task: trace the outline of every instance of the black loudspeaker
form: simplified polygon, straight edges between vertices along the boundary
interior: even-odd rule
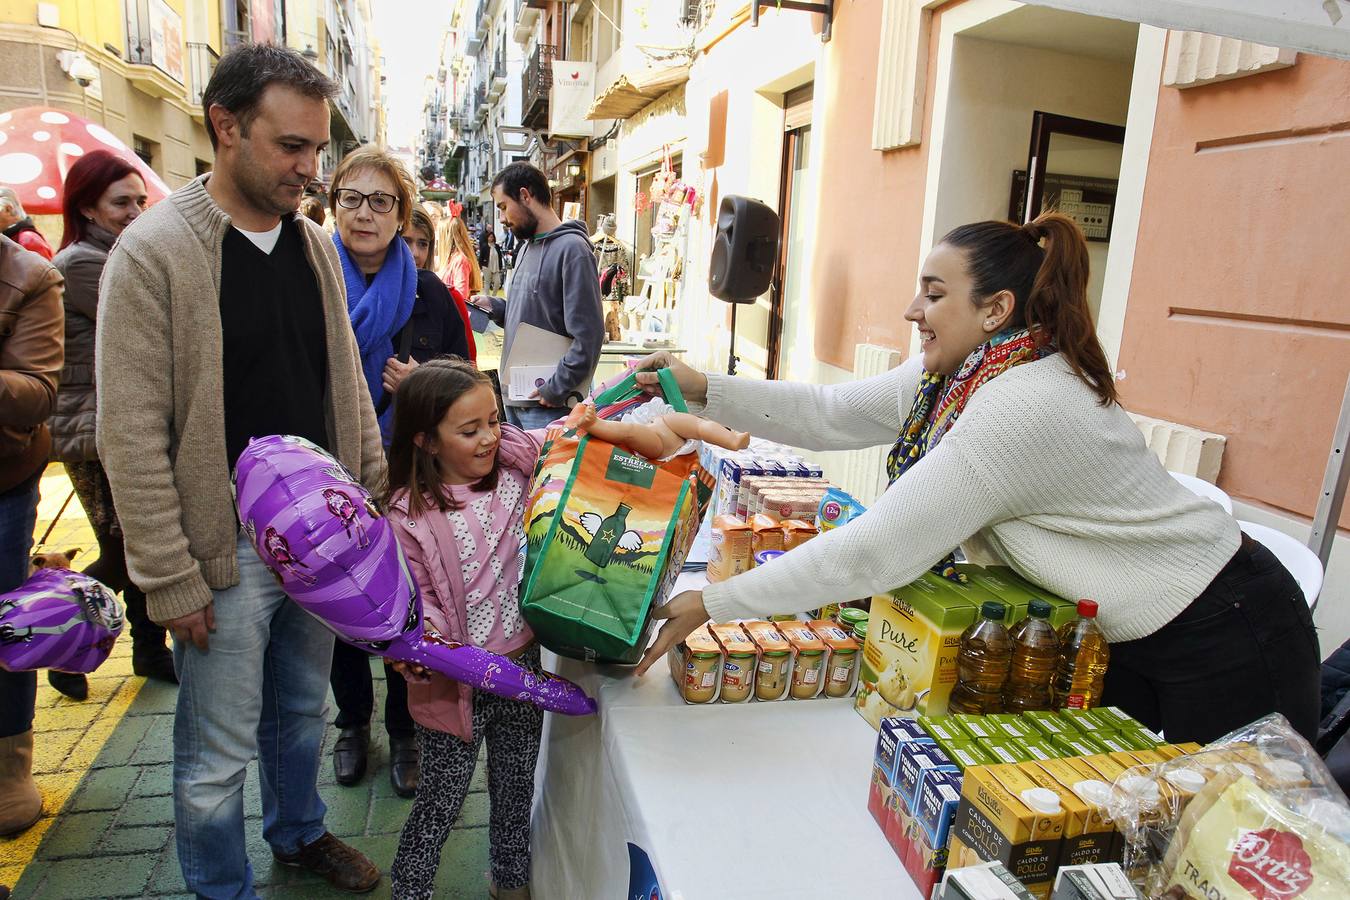
[[[709,288],[713,296],[731,303],[750,303],[769,289],[779,254],[780,222],[778,214],[770,207],[754,199],[737,195],[728,195],[721,200],[710,265]]]

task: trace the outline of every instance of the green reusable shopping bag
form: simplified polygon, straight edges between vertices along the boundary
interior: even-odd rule
[[[658,464],[558,423],[549,430],[534,477],[526,515],[524,580],[520,592],[522,613],[542,645],[560,654],[578,659],[631,664],[639,661],[649,638],[651,609],[666,601],[691,546],[711,492],[711,480],[698,464],[698,453],[685,453]],[[596,397],[597,415],[612,420],[648,401],[631,373]],[[665,401],[680,412],[687,410],[672,373],[659,370]]]

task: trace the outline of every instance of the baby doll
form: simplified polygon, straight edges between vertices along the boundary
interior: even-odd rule
[[[597,418],[593,405],[581,404],[575,408],[567,423],[571,427],[654,460],[665,459],[676,453],[690,440],[700,440],[731,450],[743,449],[749,445],[749,435],[744,432],[736,432],[718,423],[687,413],[674,412],[666,413],[647,424],[610,421]]]

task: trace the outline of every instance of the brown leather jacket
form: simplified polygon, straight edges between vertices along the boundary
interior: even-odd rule
[[[41,469],[46,463],[51,441],[47,423],[54,409],[59,374],[63,365],[64,325],[62,276],[47,260],[0,235],[0,493],[10,490]]]

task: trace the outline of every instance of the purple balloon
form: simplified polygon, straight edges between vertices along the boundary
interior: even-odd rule
[[[41,568],[15,591],[0,595],[0,668],[13,672],[47,668],[73,673],[90,673],[106,660],[125,622],[123,605],[106,586],[91,577],[68,569]]]
[[[506,657],[423,630],[422,600],[393,530],[368,493],[341,463],[307,440],[292,436],[270,436],[251,440],[239,458],[234,475],[236,503],[240,521],[263,562],[270,568],[287,594],[345,642],[387,658],[417,664],[478,689],[571,716],[595,713],[596,703],[574,683],[550,674],[531,672]]]

